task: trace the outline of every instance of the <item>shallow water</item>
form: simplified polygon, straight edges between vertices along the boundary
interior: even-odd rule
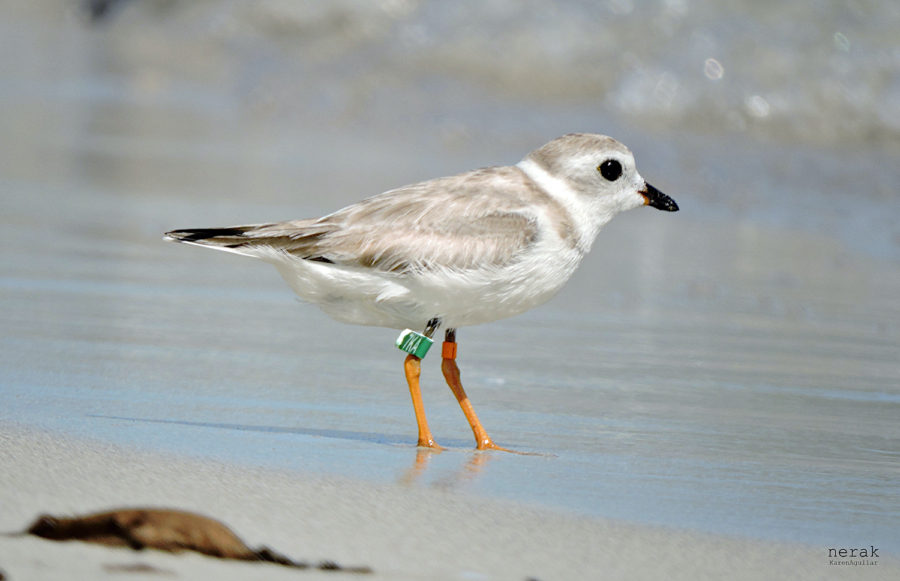
[[[2,9],[0,190],[2,419],[89,438],[239,463],[441,488],[645,523],[834,546],[900,546],[898,470],[900,455],[900,244],[896,122],[898,54],[880,20],[824,9],[777,62],[753,67],[741,33],[729,38],[728,14],[701,3],[710,21],[688,34],[683,14],[670,36],[665,22],[699,5],[666,2],[656,15],[662,47],[628,44],[628,69],[592,70],[580,84],[576,70],[598,56],[618,54],[604,42],[528,44],[536,33],[576,39],[590,7],[574,2],[571,14],[509,16],[503,3],[467,27],[450,8],[395,2],[371,14],[353,2],[341,3],[341,15],[272,8],[248,16],[249,4],[132,2],[99,27],[40,2]],[[570,284],[550,304],[520,317],[460,331],[460,367],[478,414],[499,444],[538,455],[472,454],[469,431],[431,356],[424,362],[423,383],[432,430],[448,451],[432,455],[414,449],[415,427],[393,331],[339,325],[308,305],[298,304],[272,268],[249,260],[161,242],[161,232],[178,227],[226,225],[318,215],[389,187],[482,165],[511,163],[549,138],[571,130],[607,131],[633,147],[642,174],[681,203],[678,215],[638,209],[611,222]],[[723,78],[690,77],[688,64],[708,53],[678,44],[703,32],[753,75],[760,91],[776,92],[788,70],[799,78],[787,104],[772,98],[766,116],[746,81],[727,85],[733,69],[725,56]],[[802,109],[804,96],[862,74],[859,96]],[[608,6],[621,26],[602,29],[626,44],[643,8],[616,1]],[[788,39],[746,4],[747,27],[777,45]],[[640,78],[679,78],[673,93],[689,101],[679,109],[664,99],[673,87],[642,91]],[[507,61],[491,46],[546,60],[498,76]],[[802,50],[814,37],[838,47],[826,54]],[[572,92],[540,89],[562,81],[572,83]],[[556,62],[554,76],[526,76]]]

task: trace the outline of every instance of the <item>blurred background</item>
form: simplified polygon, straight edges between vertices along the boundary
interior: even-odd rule
[[[891,1],[819,2],[791,5],[763,2],[648,1],[439,3],[408,0],[312,3],[275,0],[96,0],[88,2],[9,2],[3,6],[3,176],[31,181],[36,174],[70,181],[74,176],[123,195],[144,192],[258,200],[295,205],[312,198],[317,208],[330,209],[388,187],[484,165],[512,163],[551,138],[569,131],[605,132],[632,146],[647,178],[688,203],[690,215],[702,220],[728,218],[813,231],[877,257],[900,258],[900,230],[890,210],[897,210],[897,159],[900,145],[900,44],[896,39],[900,8]],[[311,181],[328,185],[316,193],[299,186]]]
[[[165,230],[315,217],[392,187],[483,166],[512,164],[551,138],[573,131],[607,133],[633,149],[641,174],[682,206],[678,214],[636,210],[610,223],[570,285],[551,304],[515,319],[460,332],[460,365],[476,408],[499,444],[554,453],[556,461],[496,459],[474,480],[463,456],[441,455],[424,483],[604,516],[764,537],[859,543],[897,542],[900,381],[900,40],[900,4],[892,0],[784,2],[669,0],[431,2],[427,1],[149,0],[74,2],[32,0],[0,3],[0,199],[3,419],[70,433],[194,455],[391,480],[410,462],[415,433],[392,331],[341,326],[309,306],[296,305],[274,270],[236,257],[162,243]],[[468,448],[466,427],[433,364],[426,372],[426,402],[439,443]]]

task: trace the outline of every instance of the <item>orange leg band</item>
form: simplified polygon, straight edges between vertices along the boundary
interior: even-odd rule
[[[442,359],[455,359],[457,354],[457,342],[444,341],[442,345]]]

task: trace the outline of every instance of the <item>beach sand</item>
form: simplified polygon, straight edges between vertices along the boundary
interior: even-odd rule
[[[138,552],[71,542],[55,542],[27,536],[0,536],[0,568],[9,580],[122,578],[123,573],[192,579],[325,579],[352,578],[404,580],[571,579],[895,579],[900,577],[900,563],[882,558],[876,567],[830,567],[824,548],[746,540],[628,524],[539,510],[510,502],[488,501],[438,490],[399,485],[383,485],[290,472],[254,469],[136,451],[97,442],[81,441],[16,425],[0,425],[1,531],[21,531],[41,513],[67,515],[128,506],[166,507],[199,512],[225,522],[250,546],[266,545],[295,559],[316,563],[328,560],[347,566],[366,565],[375,570],[372,575],[287,569],[275,565],[224,561],[195,554],[174,555],[150,550]]]

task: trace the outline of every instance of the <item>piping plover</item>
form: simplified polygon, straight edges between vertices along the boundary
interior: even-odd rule
[[[620,212],[644,205],[667,211],[678,211],[677,204],[638,175],[632,153],[614,138],[594,134],[568,134],[543,145],[514,166],[492,167],[409,185],[377,195],[320,218],[233,227],[174,230],[165,235],[167,239],[258,258],[274,265],[298,296],[343,322],[408,330],[397,342],[408,354],[404,366],[418,425],[418,446],[438,448],[427,425],[419,387],[421,343],[430,344],[433,333],[442,325],[446,328],[442,352],[442,370],[473,431],[478,449],[502,449],[491,440],[476,416],[460,382],[456,359],[456,329],[520,314],[550,299],[572,275],[602,227]]]

